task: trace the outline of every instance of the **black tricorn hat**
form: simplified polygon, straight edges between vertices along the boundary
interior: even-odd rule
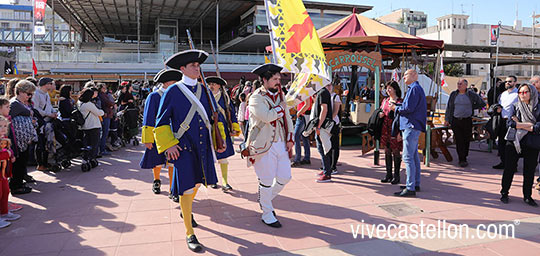
[[[206,80],[207,83],[214,83],[218,84],[222,86],[226,86],[227,84],[227,83],[223,78],[215,76],[210,76],[212,77],[207,77]]]
[[[208,56],[208,53],[204,51],[195,49],[191,49],[193,50],[187,50],[180,52],[177,53],[170,57],[165,61],[165,65],[171,68],[175,69],[180,70],[180,67],[185,66],[190,63],[197,62],[200,64],[204,63]]]
[[[181,80],[183,75],[179,70],[173,69],[163,69],[157,73],[154,77],[153,79],[155,83],[163,83],[171,81],[179,81]]]
[[[268,72],[282,72],[280,71],[284,68],[282,66],[271,63],[267,63],[259,66],[253,70],[251,72],[260,76],[265,73]]]

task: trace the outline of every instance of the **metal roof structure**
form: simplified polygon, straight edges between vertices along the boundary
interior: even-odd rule
[[[140,32],[142,40],[151,39],[155,32],[155,23],[158,18],[178,20],[180,32],[189,27],[196,31],[200,31],[201,21],[205,30],[211,30],[205,33],[211,35],[211,31],[216,28],[216,9],[219,4],[219,28],[226,28],[240,22],[240,16],[254,6],[265,4],[260,0],[51,0],[47,2],[51,7],[54,1],[54,9],[64,20],[72,22],[72,26],[79,31],[86,33],[94,41],[101,41],[106,37],[122,40],[137,40],[138,22],[137,17],[140,12]],[[371,6],[327,3],[304,1],[306,8],[313,8],[352,11],[354,7],[358,12],[364,12],[371,9]]]

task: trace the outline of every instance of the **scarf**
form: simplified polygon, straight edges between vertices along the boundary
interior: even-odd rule
[[[525,103],[518,98],[518,101],[515,106],[518,119],[522,122],[535,124],[537,120],[533,113],[533,109],[537,106],[538,102],[538,92],[534,86],[530,85],[524,85],[519,87],[528,86],[529,90],[530,97],[529,104]],[[517,153],[519,154],[521,153],[520,140],[529,132],[522,129],[516,129],[516,136],[513,142]]]

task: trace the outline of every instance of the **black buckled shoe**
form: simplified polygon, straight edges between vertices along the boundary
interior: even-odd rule
[[[176,195],[169,194],[169,197],[173,202],[178,203],[179,201],[179,196],[174,196]]]
[[[189,249],[195,252],[198,252],[202,250],[202,245],[197,239],[195,235],[192,235],[186,239],[187,245]]]
[[[161,190],[160,191],[161,181],[159,179],[155,179],[153,183],[152,190],[155,194],[160,194]]]
[[[198,227],[198,223],[196,223],[196,220],[195,222],[194,217],[192,213],[192,219],[191,217],[192,221],[192,227]],[[183,216],[181,211],[180,216],[183,220]]]
[[[279,221],[274,222],[269,224],[265,222],[263,222],[265,221],[261,219],[262,222],[268,226],[275,228],[281,228],[282,226]]]
[[[226,192],[234,189],[228,184],[224,186],[222,186],[222,191],[225,192]]]
[[[216,189],[218,188],[218,185],[217,184],[213,184],[212,183],[211,188]]]

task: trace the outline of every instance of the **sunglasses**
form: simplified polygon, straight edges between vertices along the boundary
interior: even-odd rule
[[[520,95],[524,95],[529,94],[529,91],[521,91],[517,93]]]
[[[25,95],[26,93],[29,97],[33,96],[33,93],[29,93],[25,92]]]

